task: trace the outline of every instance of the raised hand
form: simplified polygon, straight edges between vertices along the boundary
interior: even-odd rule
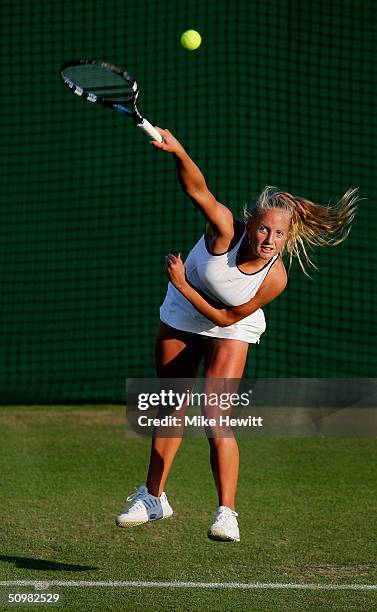
[[[161,144],[155,140],[149,141],[151,145],[152,145],[156,148],[169,153],[175,153],[184,152],[184,149],[178,140],[173,136],[169,130],[160,128],[158,126],[154,126],[155,128],[160,134],[163,138],[163,142]]]

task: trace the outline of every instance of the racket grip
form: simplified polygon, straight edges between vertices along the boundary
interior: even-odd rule
[[[162,137],[159,133],[149,122],[149,121],[144,118],[143,118],[141,122],[137,124],[137,126],[144,130],[150,137],[158,142],[163,142],[163,138]]]

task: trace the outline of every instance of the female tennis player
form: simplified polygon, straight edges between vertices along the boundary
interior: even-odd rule
[[[351,189],[334,205],[324,207],[272,187],[265,187],[252,210],[245,210],[246,221],[235,218],[229,208],[218,201],[209,190],[201,172],[180,143],[168,130],[157,128],[164,142],[150,141],[156,149],[173,154],[177,170],[178,179],[184,191],[206,218],[206,232],[195,245],[183,264],[180,255],[168,254],[166,268],[170,281],[165,299],[160,310],[160,321],[156,344],[156,373],[159,378],[196,378],[200,362],[204,358],[206,382],[215,379],[242,379],[249,345],[258,343],[266,327],[262,307],[273,300],[285,290],[288,277],[281,255],[287,251],[290,268],[293,256],[297,257],[301,267],[307,275],[305,264],[314,266],[307,253],[307,246],[337,245],[346,238],[356,211],[357,189]],[[173,512],[164,491],[165,483],[177,451],[182,441],[182,431],[175,437],[163,437],[157,430],[153,439],[147,481],[127,498],[131,505],[116,518],[116,523],[123,527],[137,525],[171,516]],[[239,453],[236,438],[230,434],[225,437],[211,434],[208,438],[210,449],[210,462],[217,491],[219,506],[207,535],[212,539],[236,542],[240,540],[235,502],[239,465]]]

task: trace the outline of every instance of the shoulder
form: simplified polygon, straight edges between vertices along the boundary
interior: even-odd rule
[[[286,285],[288,281],[288,276],[286,268],[283,261],[281,257],[281,255],[278,255],[271,267],[270,273],[274,274],[277,276],[281,277],[285,281]]]
[[[275,280],[276,281],[278,280],[286,285],[288,281],[288,276],[285,265],[284,264],[281,255],[279,255],[273,264],[269,272],[268,276],[272,276]]]
[[[226,237],[221,235],[213,226],[210,222],[207,222],[205,230],[205,238],[210,251],[215,254],[227,252],[233,248],[242,237],[245,229],[245,225],[243,221],[233,216],[232,215],[233,229],[230,235]]]
[[[272,265],[268,273],[261,286],[264,290],[268,290],[277,295],[282,292],[285,288],[288,282],[288,275],[282,259],[279,255]]]

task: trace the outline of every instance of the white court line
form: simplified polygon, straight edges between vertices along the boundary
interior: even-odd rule
[[[127,588],[133,587],[146,588],[185,588],[208,589],[269,589],[330,590],[350,590],[373,591],[377,591],[377,585],[373,584],[348,584],[294,583],[238,583],[230,582],[226,583],[208,582],[196,582],[174,581],[170,582],[160,581],[79,581],[47,580],[15,580],[13,581],[0,581],[0,586],[11,587],[31,586],[39,590],[43,590],[53,587],[99,587],[112,588],[116,587]]]

